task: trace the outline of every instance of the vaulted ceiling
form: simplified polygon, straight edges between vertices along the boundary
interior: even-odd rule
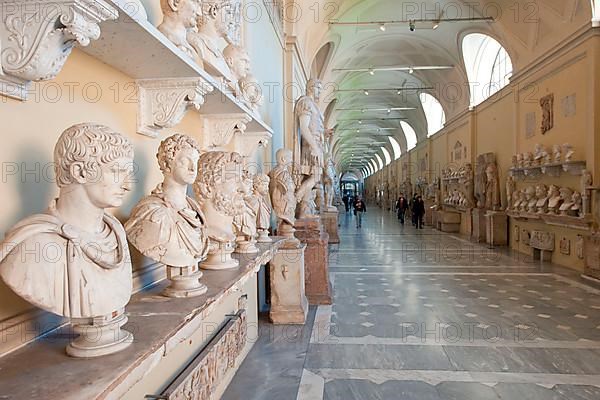
[[[321,102],[328,127],[336,127],[333,152],[339,173],[350,171],[358,174],[377,153],[383,160],[382,145],[393,156],[394,152],[387,136],[392,136],[400,145],[403,153],[407,150],[407,140],[399,121],[404,120],[414,128],[419,142],[427,137],[427,120],[419,98],[420,91],[431,94],[440,102],[448,119],[467,109],[470,103],[467,73],[464,65],[461,46],[462,38],[469,33],[484,33],[491,36],[503,45],[510,55],[515,72],[527,65],[583,26],[590,23],[592,16],[590,0],[481,0],[477,2],[449,0],[424,0],[419,2],[396,0],[320,0],[318,16],[314,0],[299,0],[295,2],[305,13],[295,25],[293,34],[303,42],[307,59],[312,60],[311,73],[323,80],[325,92]],[[343,69],[391,66],[433,66],[453,66],[446,70],[383,71],[368,72],[339,71]],[[410,31],[408,22],[386,25],[383,31],[379,25],[348,25],[330,24],[332,20],[342,22],[404,21],[417,20],[414,31]],[[451,18],[465,18],[493,17],[493,21],[478,21],[444,22]],[[430,21],[438,18],[442,21],[435,30],[432,22],[418,22],[421,18]],[[397,107],[415,108],[411,110],[387,112],[387,109]],[[367,97],[363,89],[394,89],[390,90],[370,90]],[[367,111],[373,108],[383,111]]]

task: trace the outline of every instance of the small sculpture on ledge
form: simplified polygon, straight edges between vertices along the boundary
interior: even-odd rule
[[[569,215],[569,212],[574,205],[575,203],[573,200],[573,192],[570,188],[564,187],[560,189],[560,197],[563,202],[559,209],[561,215]]]
[[[534,213],[536,212],[537,199],[535,195],[536,195],[536,190],[534,186],[530,186],[526,188],[525,193],[527,201],[526,208],[525,212]]]
[[[295,193],[296,189],[291,170],[292,166],[292,153],[289,149],[281,148],[276,153],[277,164],[269,174],[270,178],[269,189],[273,208],[278,220],[278,224],[277,235],[292,239],[297,245],[299,242],[294,236],[294,229],[297,200]]]
[[[5,283],[17,294],[37,307],[70,319],[73,331],[80,335],[67,346],[69,356],[89,358],[118,352],[131,344],[134,336],[121,328],[128,320],[123,308],[129,302],[132,290],[132,268],[125,230],[116,218],[106,213],[104,209],[121,206],[125,195],[129,191],[133,167],[133,146],[124,136],[103,125],[81,123],[66,129],[59,137],[54,150],[54,165],[59,193],[45,212],[25,218],[8,231],[1,245],[0,262],[0,274]],[[52,249],[52,258],[30,249]]]
[[[194,183],[198,173],[199,147],[195,140],[187,135],[175,134],[162,141],[158,149],[157,157],[159,166],[164,176],[163,182],[156,187],[149,196],[145,197],[135,206],[125,226],[129,242],[145,256],[165,265],[167,269],[167,278],[171,283],[162,293],[169,297],[190,297],[204,294],[208,289],[200,281],[202,274],[197,264],[205,259],[208,251],[208,237],[204,229],[205,218],[198,203],[187,195],[188,186]]]
[[[560,193],[559,188],[555,185],[550,185],[548,191],[548,199],[547,214],[558,214],[559,209],[562,204],[563,200]]]
[[[196,19],[200,12],[200,0],[160,0],[160,3],[163,15],[163,22],[158,26],[158,30],[164,34],[171,42],[192,59],[196,59],[196,52],[187,40],[188,33],[197,27]]]
[[[240,85],[241,81],[246,78],[250,71],[250,58],[247,52],[243,47],[233,44],[229,44],[223,51],[225,61],[232,74],[233,80],[231,84],[235,94],[238,99],[242,99],[243,96]]]
[[[516,155],[516,163],[518,168],[523,168],[524,166],[524,155],[521,153],[520,153]]]
[[[540,184],[536,186],[536,198],[538,199],[536,205],[536,211],[538,214],[542,214],[547,212],[548,201],[549,199],[547,195],[548,193],[548,189],[546,185],[544,184]]]
[[[512,204],[511,210],[518,211],[519,211],[521,204],[522,200],[521,199],[522,191],[520,190],[515,190],[514,192],[513,190],[512,198],[513,200],[511,204]]]
[[[256,253],[260,250],[256,247],[257,225],[257,212],[259,204],[259,200],[253,191],[253,181],[252,177],[248,171],[244,171],[242,175],[241,186],[241,192],[244,202],[243,212],[236,215],[233,220],[233,226],[237,236],[236,241],[236,248],[235,252],[241,254],[251,254]]]
[[[574,154],[575,153],[572,145],[568,143],[564,143],[562,147],[564,162],[567,163],[571,162]]]
[[[558,164],[561,162],[562,156],[562,149],[561,145],[557,144],[553,145],[553,162],[557,164]]]
[[[573,204],[571,208],[566,212],[570,216],[579,217],[581,216],[582,206],[582,196],[580,192],[575,191],[572,196],[571,201]]]
[[[531,152],[527,152],[523,154],[523,167],[527,168],[533,166],[533,155]]]
[[[269,194],[270,178],[264,174],[258,174],[254,177],[253,184],[253,191],[258,200],[258,206],[256,211],[257,219],[257,231],[259,235],[257,239],[258,243],[268,243],[273,241],[268,235],[271,222],[271,216],[272,208]]]
[[[527,198],[527,194],[526,190],[521,190],[519,193],[519,199],[518,210],[516,211],[522,212],[526,212],[529,201]]]
[[[540,144],[535,144],[535,149],[533,161],[533,166],[540,166],[544,164],[546,159],[547,154],[548,154],[544,146]]]
[[[516,189],[516,183],[514,179],[511,175],[508,175],[506,181],[506,191],[507,205],[506,209],[509,210],[514,207],[513,203],[513,199],[516,199],[516,197],[513,197],[515,193]]]
[[[243,102],[253,111],[257,113],[259,108],[263,103],[263,99],[262,90],[259,84],[257,79],[250,73],[240,80],[239,84],[242,95]]]
[[[198,176],[193,186],[196,197],[206,218],[206,227],[209,240],[209,251],[206,261],[201,264],[202,269],[226,269],[238,267],[240,262],[230,257],[235,248],[236,235],[233,230],[233,218],[244,211],[245,204],[240,192],[240,184],[242,176],[242,156],[236,152],[214,151],[202,153],[198,162],[198,167],[201,172]]]

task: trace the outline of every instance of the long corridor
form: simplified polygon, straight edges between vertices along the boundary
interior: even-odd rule
[[[356,228],[352,214],[340,213],[341,244],[330,248],[330,271],[334,289],[333,306],[313,307],[306,327],[275,327],[265,322],[257,343],[226,393],[224,399],[298,400],[401,399],[428,400],[519,400],[523,399],[558,400],[600,400],[600,291],[582,282],[577,273],[566,269],[534,263],[525,256],[492,250],[454,235],[441,233],[429,228],[417,231],[409,223],[403,228],[393,214],[370,207],[360,230]]]

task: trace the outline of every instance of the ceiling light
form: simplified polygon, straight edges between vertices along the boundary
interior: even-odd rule
[[[367,97],[369,95],[369,91],[368,90],[364,90],[364,93]]]
[[[374,74],[375,76],[375,72],[373,68],[370,68],[369,70],[369,74],[373,76]]]
[[[366,112],[366,109],[362,109],[361,112],[364,113]]]
[[[381,23],[379,27],[380,31],[384,32],[386,31],[386,27],[385,24]]]
[[[411,67],[409,67],[409,71],[408,69],[409,74],[413,74],[414,73],[414,69]]]
[[[392,112],[393,111],[389,108],[388,107],[387,112],[388,114]]]
[[[361,124],[362,124],[362,120],[358,120],[358,123]]]
[[[432,29],[434,30],[438,29],[439,25],[439,21],[434,21],[434,23]]]

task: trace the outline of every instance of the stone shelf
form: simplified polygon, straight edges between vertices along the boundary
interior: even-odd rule
[[[570,161],[568,162],[556,163],[527,167],[513,167],[509,169],[511,176],[517,179],[524,179],[528,177],[534,178],[542,175],[546,175],[554,177],[558,177],[563,173],[569,173],[572,175],[579,176],[586,167],[586,161]]]
[[[165,285],[164,281],[147,291],[135,295],[125,309],[129,320],[124,327],[134,334],[134,343],[119,353],[93,359],[75,359],[66,355],[65,346],[69,341],[68,326],[0,358],[0,393],[2,398],[35,400],[58,399],[118,399],[138,382],[152,372],[161,360],[176,349],[179,344],[191,340],[192,335],[200,329],[206,329],[202,324],[212,312],[234,293],[241,292],[242,288],[258,271],[262,265],[271,260],[285,242],[283,238],[273,238],[273,243],[260,245],[259,254],[239,256],[240,268],[220,271],[204,271],[202,282],[208,286],[208,292],[204,295],[190,298],[176,299],[163,297],[159,294]],[[257,305],[249,303],[250,308]]]
[[[517,220],[530,220],[542,222],[548,225],[558,226],[568,228],[586,231],[591,231],[595,221],[590,217],[578,217],[561,215],[551,214],[523,213],[524,212],[507,211],[507,215]]]
[[[246,114],[251,117],[251,121],[246,124],[246,132],[264,132],[273,133],[272,128],[265,123],[260,116],[236,99],[230,89],[207,73],[189,57],[171,42],[154,26],[150,22],[143,20],[135,20],[124,11],[124,0],[106,0],[118,10],[119,18],[113,21],[106,21],[100,24],[101,35],[98,40],[91,41],[89,45],[80,49],[84,52],[132,77],[137,80],[146,79],[170,79],[201,78],[214,88],[211,92],[205,95],[204,104],[197,110],[201,114]]]
[[[463,213],[467,212],[471,210],[471,208],[468,208],[451,204],[443,204],[444,207],[448,209],[444,211],[454,211]]]

